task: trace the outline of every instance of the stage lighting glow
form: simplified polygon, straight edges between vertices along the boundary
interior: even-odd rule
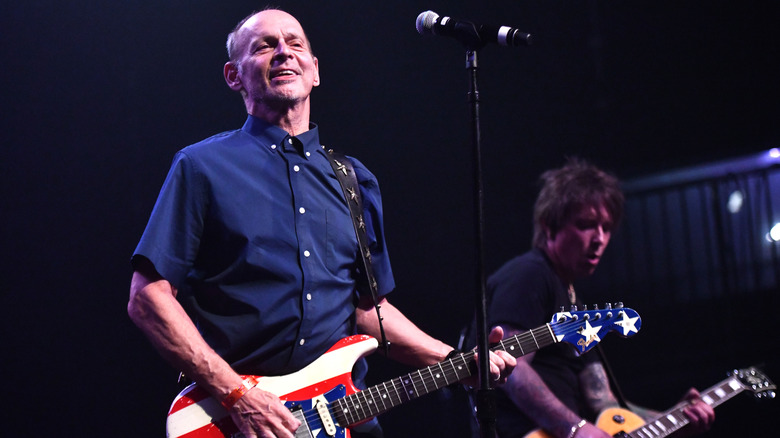
[[[727,206],[728,210],[733,214],[735,214],[739,212],[743,204],[744,196],[741,191],[737,190],[732,192],[728,199]]]
[[[778,148],[773,148],[769,150],[769,156],[772,158],[780,158],[780,149]]]
[[[766,237],[768,241],[772,242],[776,242],[780,241],[780,223],[776,223],[767,234]]]

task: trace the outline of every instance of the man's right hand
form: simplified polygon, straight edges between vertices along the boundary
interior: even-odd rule
[[[271,393],[254,387],[241,397],[229,411],[233,421],[246,438],[293,438],[295,432],[301,424],[281,401],[278,397]]]

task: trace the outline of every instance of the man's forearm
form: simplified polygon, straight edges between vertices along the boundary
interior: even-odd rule
[[[568,436],[572,426],[582,419],[573,412],[558,399],[530,365],[530,360],[524,357],[517,361],[517,366],[501,390],[505,391],[516,406],[530,418],[534,419],[540,427],[556,436]]]
[[[390,353],[391,358],[405,364],[418,367],[431,365],[444,360],[446,356],[453,348],[425,333],[407,318],[394,306],[383,298],[380,309],[384,331],[388,340],[391,344]],[[357,322],[360,332],[381,339],[377,316],[372,301],[364,299],[357,310]]]
[[[175,297],[175,291],[167,281],[136,272],[132,279],[130,300],[128,304],[128,315],[141,330],[164,359],[177,369],[183,372],[219,400],[223,400],[232,390],[241,384],[241,379],[223,359],[207,344]]]

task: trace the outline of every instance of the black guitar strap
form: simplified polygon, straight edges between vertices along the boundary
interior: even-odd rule
[[[326,149],[329,160],[343,191],[353,224],[358,242],[362,261],[362,272],[365,276],[365,280],[372,296],[377,314],[381,336],[381,342],[386,354],[389,354],[389,343],[386,338],[383,327],[378,295],[378,286],[374,276],[365,223],[363,217],[363,206],[357,179],[352,164],[343,153],[336,152],[332,149]]]
[[[625,408],[626,410],[630,410],[628,406],[627,402],[617,381],[613,373],[610,365],[604,352],[601,347],[601,344],[596,344],[595,349],[597,351],[602,363],[603,364],[608,378],[614,393],[621,407]]]

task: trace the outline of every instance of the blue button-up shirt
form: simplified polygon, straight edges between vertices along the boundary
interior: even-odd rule
[[[135,254],[148,258],[162,276],[179,289],[179,297],[206,341],[239,372],[266,375],[290,373],[310,363],[339,339],[354,333],[354,315],[357,297],[355,271],[359,263],[357,241],[343,193],[320,142],[316,125],[297,137],[250,115],[242,129],[223,133],[187,147],[177,153]],[[352,158],[364,203],[364,213],[380,295],[388,293],[395,287],[383,235],[381,197],[376,178],[358,161]]]

